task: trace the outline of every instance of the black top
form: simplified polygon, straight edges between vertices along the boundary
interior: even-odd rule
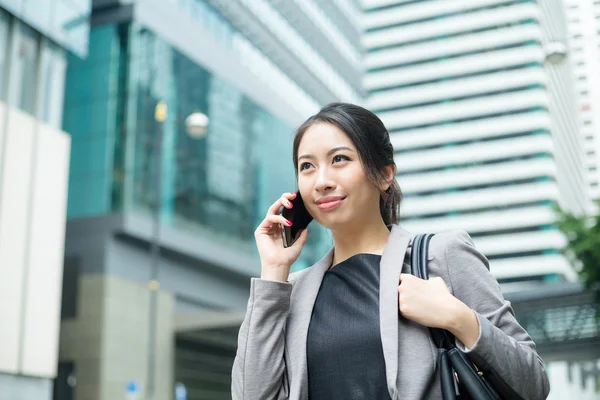
[[[390,399],[387,387],[384,360],[380,332],[379,305],[380,255],[368,254],[357,254],[326,271],[315,302],[309,327],[307,341],[307,355],[309,396],[310,400],[355,399]]]

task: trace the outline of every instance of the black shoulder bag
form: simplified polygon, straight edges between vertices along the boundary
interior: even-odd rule
[[[446,330],[435,328],[429,328],[432,338],[438,349],[438,362],[440,374],[442,396],[444,400],[464,399],[491,400],[500,400],[514,397],[501,397],[491,383],[497,379],[482,371],[461,351],[455,345],[454,336]],[[434,234],[421,234],[414,237],[412,248],[411,261],[412,274],[421,279],[428,280],[428,275],[427,263],[429,242]]]

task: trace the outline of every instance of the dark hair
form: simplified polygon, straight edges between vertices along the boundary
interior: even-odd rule
[[[297,129],[293,144],[293,161],[297,177],[298,175],[298,149],[304,134],[313,124],[321,122],[334,125],[346,133],[357,149],[362,164],[367,176],[374,184],[378,185],[385,180],[384,167],[395,164],[393,147],[390,141],[389,134],[382,121],[372,112],[359,106],[347,103],[331,103],[309,118]],[[403,196],[402,192],[395,178],[388,189],[380,195],[380,209],[381,215],[386,225],[399,223],[400,205]]]

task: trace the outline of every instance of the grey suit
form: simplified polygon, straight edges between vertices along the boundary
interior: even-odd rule
[[[307,333],[313,308],[324,273],[331,264],[333,253],[331,249],[326,256],[310,268],[290,274],[289,282],[276,282],[252,278],[247,311],[239,332],[237,352],[232,371],[232,395],[234,400],[287,399],[308,399],[306,348]],[[497,282],[489,271],[488,260],[474,247],[471,237],[464,231],[450,231],[436,234],[430,242],[429,261],[430,277],[442,277],[452,294],[474,310],[479,321],[480,335],[475,345],[469,350],[457,343],[479,365],[493,369],[525,399],[545,399],[550,389],[543,361],[536,353],[535,345],[528,334],[515,320],[510,303],[504,300]],[[400,273],[410,273],[410,249],[413,235],[395,224],[382,255],[380,267],[380,330],[386,368],[386,382],[392,400],[441,399],[439,375],[436,371],[436,351],[426,328],[400,316],[398,309],[398,288]]]

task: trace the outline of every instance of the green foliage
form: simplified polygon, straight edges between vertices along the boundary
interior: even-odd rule
[[[578,273],[582,282],[587,289],[598,288],[600,285],[600,213],[593,217],[585,215],[581,216],[577,216],[563,210],[556,203],[553,208],[557,214],[558,218],[556,223],[558,227],[565,235],[568,241],[566,248],[561,252],[570,258],[576,258],[581,264]],[[600,207],[600,200],[597,205]]]

